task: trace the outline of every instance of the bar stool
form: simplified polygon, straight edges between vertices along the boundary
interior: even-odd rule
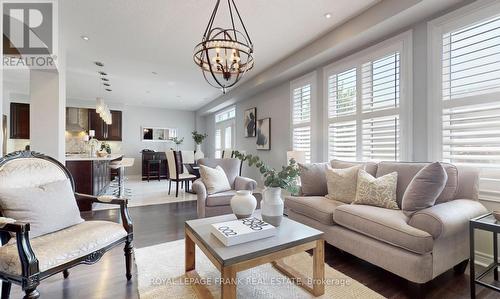
[[[134,163],[135,159],[133,158],[122,158],[119,162],[118,160],[111,162],[109,167],[112,169],[116,169],[118,173],[118,189],[113,192],[117,197],[121,198],[125,195],[130,195],[131,190],[125,188],[125,182],[127,179],[125,176],[125,168],[132,167]]]
[[[160,181],[161,173],[161,160],[155,159],[145,160],[147,172],[147,179],[148,183],[150,180],[150,176],[157,176],[158,181]],[[154,166],[153,170],[152,167],[152,166]]]

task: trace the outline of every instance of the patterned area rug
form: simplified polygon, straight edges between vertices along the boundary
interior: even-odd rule
[[[138,285],[140,299],[159,298],[198,298],[184,275],[184,239],[148,247],[136,249],[135,253],[138,275]],[[265,298],[282,299],[315,298],[304,290],[291,282],[288,278],[277,271],[269,263],[239,273],[237,278],[239,283],[237,288],[238,298],[264,299]],[[384,297],[355,280],[330,267],[325,265],[326,282],[325,295],[316,298],[384,298]],[[220,274],[204,254],[197,247],[196,254],[196,265],[197,271],[212,294],[214,298],[220,298]],[[285,263],[307,276],[312,278],[312,257],[304,252],[284,259]]]

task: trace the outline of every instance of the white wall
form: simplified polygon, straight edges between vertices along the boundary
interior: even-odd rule
[[[135,157],[136,159],[134,166],[131,170],[126,169],[130,174],[141,174],[141,150],[146,148],[158,151],[166,151],[175,145],[172,143],[142,141],[141,129],[143,126],[177,128],[178,137],[184,137],[184,142],[180,149],[195,150],[195,145],[190,133],[195,129],[195,113],[190,111],[173,110],[157,108],[153,108],[133,106],[125,106],[123,112],[122,119],[122,135],[123,133],[122,146],[123,154],[128,157]]]

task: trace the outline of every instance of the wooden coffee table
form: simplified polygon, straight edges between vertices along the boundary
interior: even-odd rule
[[[237,273],[263,264],[270,263],[279,271],[290,278],[297,284],[315,296],[324,295],[324,247],[323,232],[284,217],[276,236],[255,241],[227,247],[210,233],[210,224],[237,219],[233,214],[214,217],[185,221],[185,267],[186,275],[194,280],[199,282],[200,278],[195,269],[195,249],[197,245],[221,273],[222,299],[236,298],[236,279]],[[306,277],[297,271],[281,262],[281,259],[311,249],[313,250],[313,275],[312,280]],[[199,298],[212,298],[211,294],[206,287],[201,284],[194,284],[195,290]],[[260,211],[256,211],[253,216],[260,217]]]

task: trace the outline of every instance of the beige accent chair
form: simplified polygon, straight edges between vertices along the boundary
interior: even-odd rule
[[[201,179],[196,180],[193,184],[193,190],[197,195],[197,210],[199,218],[209,217],[233,213],[231,211],[230,202],[231,198],[235,195],[237,190],[247,190],[254,191],[257,185],[255,181],[249,178],[241,177],[239,174],[241,170],[241,160],[232,158],[228,159],[211,159],[205,158],[198,161],[199,165],[204,165],[213,168],[221,166],[227,177],[232,189],[227,191],[212,194],[208,194],[206,187]],[[257,209],[260,205],[261,195],[255,192],[254,196],[256,197],[258,204]]]
[[[325,240],[332,245],[406,279],[411,283],[412,288],[420,290],[420,286],[452,268],[459,272],[465,271],[469,258],[469,237],[468,224],[470,219],[487,213],[487,209],[478,201],[478,170],[442,163],[449,177],[444,189],[434,206],[418,211],[408,218],[401,210],[394,210],[365,205],[347,204],[326,198],[324,194],[294,196],[286,197],[285,206],[290,218],[325,232]],[[400,162],[360,163],[334,160],[329,163],[332,168],[346,168],[356,165],[363,164],[366,171],[378,178],[394,171],[398,173],[397,192],[397,200],[400,208],[404,192],[414,176],[429,163],[406,163]],[[325,182],[324,178],[315,178],[301,181],[316,182]],[[316,190],[326,190],[325,186],[315,185]],[[314,188],[309,188],[309,193],[314,194]],[[303,185],[303,190],[308,189]]]
[[[133,253],[133,226],[128,212],[126,199],[116,199],[110,198],[102,201],[97,197],[75,193],[76,200],[80,203],[98,203],[119,205],[121,214],[121,224],[107,221],[85,221],[79,224],[51,233],[30,239],[30,223],[0,221],[0,239],[3,246],[0,247],[0,278],[2,282],[2,299],[8,299],[12,283],[20,285],[29,299],[37,298],[41,295],[36,289],[42,280],[60,272],[67,278],[69,274],[68,269],[80,264],[93,264],[99,261],[105,252],[121,244],[125,244],[126,279],[130,281]],[[34,187],[58,181],[69,179],[74,190],[73,178],[67,169],[55,159],[38,153],[27,151],[18,151],[10,154],[0,159],[0,188],[13,188]],[[11,238],[10,232],[15,234],[15,238]]]

